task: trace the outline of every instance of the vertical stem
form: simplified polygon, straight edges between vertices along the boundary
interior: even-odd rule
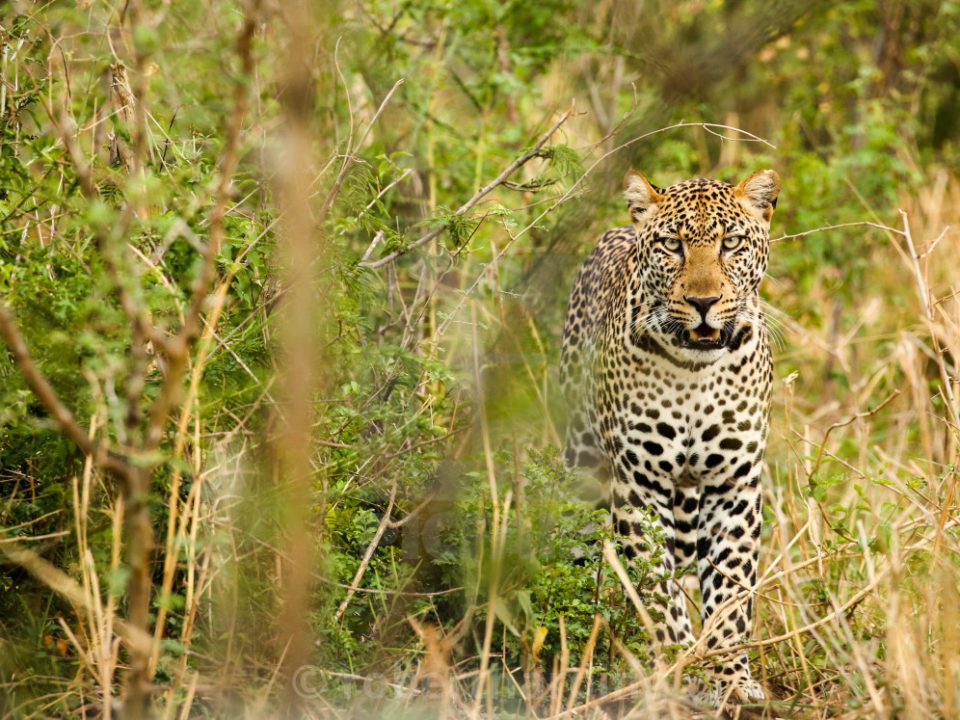
[[[477,330],[478,321],[475,304],[472,305],[473,354],[477,405],[491,505],[490,546],[490,562],[487,614],[476,692],[471,717],[476,718],[480,717],[480,708],[484,695],[484,688],[487,679],[493,631],[495,623],[495,610],[498,599],[502,554],[499,540],[500,532],[500,508],[495,465],[484,396],[480,362],[479,337]]]
[[[124,503],[126,507],[126,528],[127,561],[129,569],[127,592],[127,618],[132,627],[146,631],[149,626],[149,613],[151,594],[151,577],[149,566],[153,551],[153,533],[148,504],[150,473],[148,469],[131,465],[125,487]],[[127,696],[124,716],[136,720],[146,715],[150,681],[150,646],[140,643],[130,647],[130,667],[127,679]]]
[[[285,708],[288,717],[300,717],[303,701],[291,681],[298,669],[308,664],[312,645],[309,611],[312,550],[316,535],[310,528],[310,513],[318,502],[323,509],[323,489],[316,498],[313,462],[314,397],[319,387],[321,374],[321,325],[333,312],[330,295],[321,293],[320,270],[328,265],[329,250],[322,225],[318,225],[310,203],[315,179],[316,143],[335,137],[331,113],[316,109],[318,93],[335,92],[334,45],[323,20],[329,10],[316,14],[307,0],[294,0],[282,6],[286,44],[280,95],[283,113],[276,189],[282,218],[278,240],[283,262],[283,285],[287,293],[281,321],[281,434],[276,443],[277,479],[282,486],[281,512],[286,545],[283,559],[278,647],[287,648],[281,661],[281,673],[287,679]],[[335,186],[327,194],[327,203],[332,202]],[[332,145],[322,151],[335,152]]]

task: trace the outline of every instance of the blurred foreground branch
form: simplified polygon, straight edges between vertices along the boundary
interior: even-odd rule
[[[12,539],[0,539],[0,552],[12,563],[24,569],[45,585],[62,596],[77,609],[89,609],[90,602],[81,586],[72,578],[35,552],[24,547]],[[144,631],[117,617],[114,621],[118,634],[127,644],[132,653],[149,652],[152,640]]]

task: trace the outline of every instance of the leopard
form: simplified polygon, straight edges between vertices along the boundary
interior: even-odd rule
[[[624,194],[631,223],[605,232],[580,268],[570,296],[562,338],[559,386],[568,406],[564,456],[567,464],[600,477],[619,555],[626,564],[644,562],[658,581],[641,596],[658,653],[680,645],[706,659],[705,679],[691,680],[693,699],[712,707],[764,701],[765,689],[752,676],[747,653],[740,647],[751,635],[763,513],[761,480],[768,429],[773,367],[767,322],[758,290],[768,268],[771,222],[780,190],[780,177],[768,168],[755,172],[738,184],[696,177],[661,189],[632,169],[624,180]],[[688,577],[699,583],[701,628],[695,637],[683,581]]]

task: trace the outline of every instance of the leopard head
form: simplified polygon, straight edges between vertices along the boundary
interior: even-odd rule
[[[638,239],[639,279],[634,332],[654,335],[660,343],[687,358],[711,362],[737,343],[743,328],[758,320],[759,303],[758,288],[767,270],[770,225],[780,187],[779,176],[772,170],[760,170],[736,185],[714,180],[694,179],[662,189],[654,187],[642,174],[632,171],[625,177],[625,194]]]

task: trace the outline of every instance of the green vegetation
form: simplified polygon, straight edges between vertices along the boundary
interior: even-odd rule
[[[564,308],[576,268],[604,229],[628,222],[619,184],[631,165],[661,186],[699,174],[734,181],[761,167],[776,167],[783,181],[765,296],[779,343],[753,664],[770,693],[767,717],[946,718],[960,714],[960,538],[957,527],[959,273],[956,267],[960,148],[960,3],[934,0],[605,2],[482,0],[358,0],[354,2],[13,2],[0,8],[0,332],[7,344],[0,356],[0,704],[3,717],[281,717],[554,717],[569,709],[594,718],[617,703],[637,717],[687,717],[678,667],[695,677],[699,661],[681,650],[658,662],[608,549],[609,529],[588,507],[589,480],[566,471],[559,456],[564,411],[555,386]],[[629,586],[652,592],[656,579],[639,567]]]

